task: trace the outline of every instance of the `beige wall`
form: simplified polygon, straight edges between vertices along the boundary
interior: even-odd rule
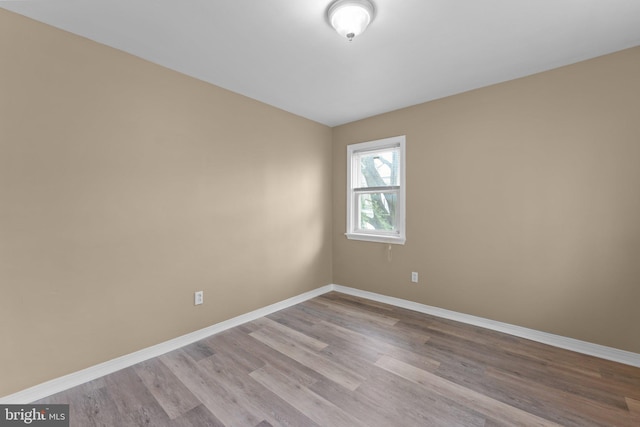
[[[331,129],[0,9],[0,396],[175,337],[330,283],[331,275]],[[205,291],[205,305],[193,307],[193,291]]]
[[[334,224],[333,278],[336,283],[640,353],[640,120],[640,47],[589,61],[348,124],[334,129]],[[392,262],[386,260],[386,245],[346,240],[345,235],[345,177],[347,144],[405,134],[407,138],[407,245],[394,247]],[[410,271],[420,272],[420,284],[410,283]]]

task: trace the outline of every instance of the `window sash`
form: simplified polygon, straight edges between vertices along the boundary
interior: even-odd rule
[[[380,148],[364,149],[358,150],[353,152],[352,157],[353,162],[352,166],[353,174],[351,183],[354,188],[367,188],[371,187],[366,183],[366,178],[361,174],[361,170],[363,159],[370,157],[377,158],[389,154],[396,160],[400,161],[401,154],[400,143],[396,144],[391,144]],[[401,180],[399,172],[401,165],[394,162],[390,165],[384,165],[389,168],[389,175],[381,176],[382,179],[388,178],[390,182],[384,186],[399,186],[398,184]]]

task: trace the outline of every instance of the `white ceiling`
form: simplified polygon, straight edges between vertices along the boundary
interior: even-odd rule
[[[18,0],[0,2],[1,7],[80,35],[172,69],[324,124],[334,126],[385,112],[554,68],[623,49],[640,45],[640,0],[374,0],[376,16],[369,29],[350,43],[336,34],[327,22],[325,14],[331,0]]]

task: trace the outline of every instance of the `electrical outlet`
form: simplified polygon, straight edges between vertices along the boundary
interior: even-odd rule
[[[194,305],[198,305],[203,304],[203,291],[196,291],[194,295]]]
[[[411,275],[411,281],[414,283],[418,283],[418,272],[412,272]]]

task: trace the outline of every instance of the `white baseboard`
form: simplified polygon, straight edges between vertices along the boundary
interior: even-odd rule
[[[330,284],[302,294],[173,339],[46,382],[4,397],[0,397],[0,404],[26,404],[82,384],[177,349],[220,332],[259,318],[329,292],[334,291],[396,306],[403,308],[497,331],[589,355],[633,366],[640,367],[640,354],[621,350],[492,320],[456,312],[415,302],[334,284]]]
[[[90,367],[43,383],[4,397],[0,397],[0,404],[26,404],[49,396],[117,371],[177,349],[223,331],[294,305],[333,290],[333,285],[328,285],[236,317],[141,350]]]
[[[640,354],[557,335],[470,315],[435,307],[397,298],[339,285],[333,285],[333,290],[343,293],[404,308],[422,313],[477,326],[565,349],[592,356],[637,367],[640,367]]]

